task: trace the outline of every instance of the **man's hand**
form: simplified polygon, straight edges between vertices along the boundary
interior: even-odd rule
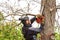
[[[46,23],[45,22],[45,19],[42,19],[42,24]]]
[[[39,18],[43,15],[38,14],[37,13],[36,18]]]

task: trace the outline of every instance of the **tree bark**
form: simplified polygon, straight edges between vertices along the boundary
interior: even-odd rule
[[[54,34],[54,27],[55,19],[56,7],[56,0],[41,0],[41,6],[45,6],[44,7],[43,13],[45,17],[45,22],[44,29],[41,33],[42,37],[41,36],[41,40],[52,40],[54,39],[50,39],[50,36],[53,32]]]

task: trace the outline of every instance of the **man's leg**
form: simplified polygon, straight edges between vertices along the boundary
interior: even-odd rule
[[[30,36],[29,36],[25,39],[28,40],[36,40],[36,35],[32,35]]]
[[[37,40],[37,36],[35,35],[33,35],[33,40]]]

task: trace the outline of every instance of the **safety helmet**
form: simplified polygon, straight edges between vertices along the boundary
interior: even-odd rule
[[[29,17],[27,16],[23,18],[25,19],[23,20],[29,20]]]

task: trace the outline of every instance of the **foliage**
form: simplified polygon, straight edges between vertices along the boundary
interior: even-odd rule
[[[4,17],[2,13],[0,11],[0,21],[4,19]]]
[[[41,36],[39,32],[37,35],[37,40],[41,40],[40,39]]]
[[[17,31],[16,27],[13,26],[8,23],[5,24],[7,25],[0,25],[0,40],[24,40],[24,38],[22,32],[22,27],[20,25]],[[12,21],[12,23],[13,23],[13,22]]]
[[[55,40],[60,40],[60,34],[56,33],[55,34]]]

